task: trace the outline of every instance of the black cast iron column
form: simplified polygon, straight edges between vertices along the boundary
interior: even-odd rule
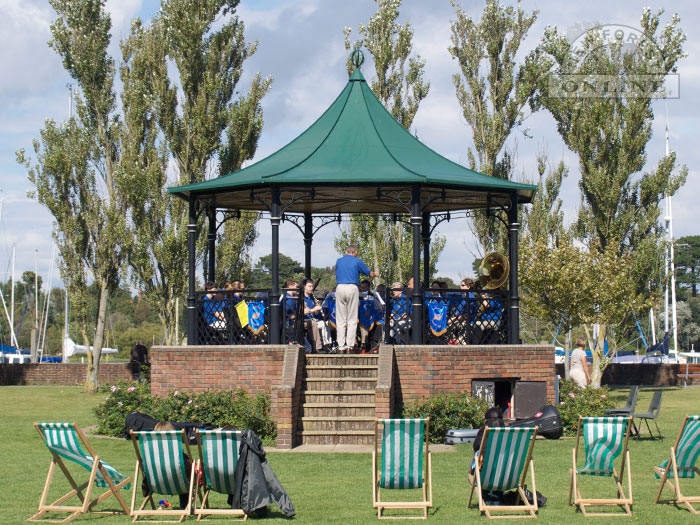
[[[519,331],[519,303],[518,280],[518,233],[520,225],[518,221],[518,203],[517,194],[513,194],[511,198],[511,204],[508,213],[510,275],[509,280],[510,297],[507,340],[508,344],[520,344]]]
[[[423,343],[423,334],[422,311],[423,307],[420,270],[421,242],[421,226],[422,222],[421,207],[421,195],[420,186],[416,185],[412,187],[411,210],[411,219],[413,242],[413,276],[414,286],[412,292],[412,344],[419,345]]]
[[[313,217],[311,213],[304,213],[304,236],[305,258],[305,279],[311,279],[311,252],[313,237]]]
[[[281,323],[279,297],[280,293],[279,284],[279,227],[281,220],[281,210],[280,191],[278,187],[272,188],[271,214],[270,218],[272,233],[272,250],[271,257],[272,287],[269,300],[270,314],[270,344],[279,344],[281,339],[280,335],[281,327]]]
[[[214,205],[210,205],[207,210],[208,222],[207,248],[208,250],[208,274],[207,279],[214,282],[216,281],[216,276],[215,272],[216,264],[215,260],[216,240],[216,210]]]
[[[425,288],[429,287],[430,273],[430,212],[424,212],[422,216],[422,234],[423,256],[423,280]]]
[[[189,206],[189,217],[187,229],[188,259],[188,290],[186,316],[187,345],[195,345],[197,342],[196,325],[196,303],[195,294],[196,238],[197,220],[196,207],[196,200],[191,196],[188,202]]]

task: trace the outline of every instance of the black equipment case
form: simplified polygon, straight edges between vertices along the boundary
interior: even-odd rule
[[[478,433],[478,429],[451,429],[447,431],[445,440],[446,444],[450,445],[464,443],[473,443]]]
[[[531,418],[520,419],[508,426],[513,427],[538,427],[538,434],[548,439],[559,439],[563,433],[563,429],[560,414],[557,408],[551,405],[546,405],[537,412]]]

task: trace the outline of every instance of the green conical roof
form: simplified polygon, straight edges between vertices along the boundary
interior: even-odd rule
[[[377,196],[377,189],[396,190],[397,186],[405,189],[417,183],[427,190],[446,191],[425,211],[478,208],[510,201],[510,194],[517,193],[521,202],[530,202],[536,186],[503,180],[476,172],[451,161],[424,145],[401,126],[378,100],[367,84],[360,70],[356,69],[341,93],[321,117],[293,141],[269,156],[239,171],[199,183],[170,188],[169,192],[185,197],[194,196],[214,199],[217,206],[247,209],[261,209],[250,194],[250,190],[265,190],[277,185],[283,193],[306,187],[314,187],[314,198],[299,201],[289,207],[287,211],[308,212],[385,212],[406,211],[402,207]]]

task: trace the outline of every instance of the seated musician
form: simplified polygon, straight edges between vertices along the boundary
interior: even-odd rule
[[[504,308],[501,298],[494,295],[484,295],[482,297],[477,315],[476,325],[481,331],[480,344],[498,344],[500,341],[500,327],[503,314]]]
[[[225,303],[223,295],[218,290],[214,282],[208,280],[205,284],[205,290],[207,294],[203,296],[200,305],[200,312],[203,320],[207,327],[204,331],[204,344],[223,344],[227,324],[225,316]]]
[[[409,332],[411,325],[411,320],[410,316],[411,310],[410,298],[406,296],[403,290],[403,284],[399,281],[392,283],[392,301],[389,324],[390,330],[390,335],[396,344],[410,344]]]
[[[330,333],[323,316],[323,309],[320,303],[313,295],[314,287],[314,283],[312,279],[304,279],[301,284],[304,296],[304,326],[306,334],[312,346],[312,351],[318,353],[323,352],[326,345],[325,351],[330,349]]]
[[[373,300],[370,302],[367,301],[373,299],[370,292],[371,284],[367,279],[360,281],[359,288],[360,293],[358,306],[360,310],[358,314],[359,337],[360,341],[359,347],[362,354],[370,350],[371,333],[373,332],[375,323],[374,318],[374,307]]]
[[[298,281],[294,279],[287,279],[284,284],[284,288],[287,289],[280,300],[285,316],[284,317],[284,325],[288,341],[289,343],[294,336],[297,317],[298,299]]]

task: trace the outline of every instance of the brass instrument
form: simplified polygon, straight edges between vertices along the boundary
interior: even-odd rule
[[[478,277],[482,288],[490,290],[497,289],[504,285],[508,278],[509,274],[509,261],[506,256],[498,252],[491,252],[483,258],[478,269]]]

